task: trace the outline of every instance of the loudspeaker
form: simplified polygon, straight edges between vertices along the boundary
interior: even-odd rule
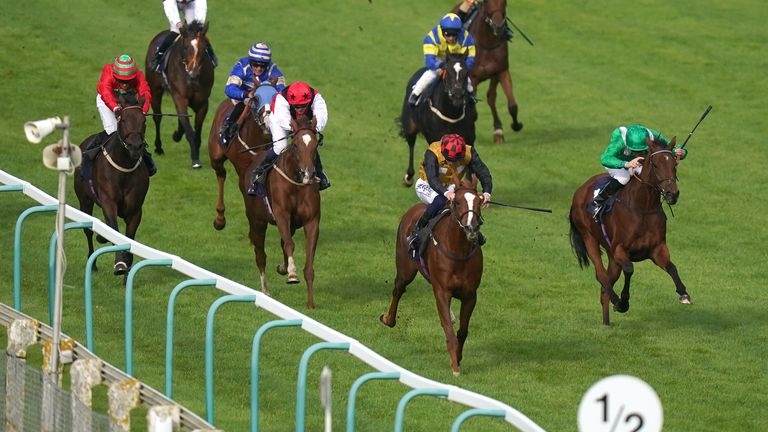
[[[58,117],[52,117],[47,119],[35,121],[27,122],[24,125],[24,130],[28,141],[35,144],[40,142],[56,128],[62,124],[62,120]]]
[[[63,146],[61,140],[58,143],[49,145],[43,149],[42,156],[43,164],[48,168],[54,170],[69,170],[78,167],[82,162],[82,154],[81,150],[78,146],[72,145],[68,146],[69,164],[61,167],[58,164],[62,151]],[[66,159],[62,158],[62,162],[65,163]]]

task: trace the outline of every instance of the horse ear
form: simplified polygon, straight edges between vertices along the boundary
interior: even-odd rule
[[[296,131],[298,129],[298,125],[295,119],[293,118],[291,118],[290,122],[292,131]]]
[[[313,130],[316,130],[317,118],[313,116],[313,117],[311,121],[311,125]]]
[[[673,136],[671,140],[669,141],[669,145],[670,147],[674,147],[676,143],[676,136]]]
[[[204,24],[202,32],[202,34],[206,34],[208,30],[209,26],[209,23],[206,21]]]

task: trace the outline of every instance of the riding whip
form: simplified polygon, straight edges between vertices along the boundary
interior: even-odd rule
[[[684,148],[688,141],[691,137],[694,132],[701,123],[713,108],[710,104],[706,109],[704,113],[702,115],[700,119],[691,131],[685,140],[681,147],[682,148]]]
[[[511,204],[510,203],[506,203],[494,201],[489,201],[490,204],[498,205],[500,206],[516,208],[534,211],[552,213],[552,209],[540,208],[530,207]]]
[[[180,114],[160,113],[155,113],[149,114],[151,113],[146,113],[145,116],[160,116],[179,117],[191,117],[191,115],[189,114]]]
[[[506,17],[507,21],[514,27],[527,42],[532,46],[534,45],[533,43],[522,31],[509,17]]]
[[[255,146],[243,149],[239,151],[239,153],[243,153],[265,147],[293,136],[295,134],[291,133],[284,137],[270,142]]]

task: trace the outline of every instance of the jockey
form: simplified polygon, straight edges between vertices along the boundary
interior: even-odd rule
[[[609,197],[617,192],[628,183],[633,174],[639,174],[642,170],[642,162],[648,150],[646,137],[659,139],[665,142],[669,141],[657,131],[638,124],[628,126],[621,126],[614,129],[609,144],[601,156],[599,160],[611,178],[609,182],[595,194],[593,204],[593,218],[598,221],[597,217],[605,202]],[[687,150],[677,146],[673,150],[679,161],[687,157]]]
[[[121,108],[117,101],[116,95],[132,92],[137,93],[137,99],[144,98],[144,104],[141,111],[146,115],[150,107],[151,99],[151,94],[149,86],[142,72],[138,70],[132,57],[126,54],[121,54],[111,63],[105,64],[102,69],[100,80],[97,86],[96,104],[104,129],[87,148],[94,148],[101,147],[117,129],[118,122],[121,112]],[[150,176],[154,175],[157,170],[156,166],[149,152],[145,148],[143,157]],[[84,157],[83,162],[89,161],[89,157]]]
[[[423,41],[423,49],[425,60],[426,70],[413,86],[408,102],[413,106],[417,105],[420,96],[424,90],[445,72],[440,69],[447,56],[448,52],[455,54],[467,54],[466,65],[470,71],[473,67],[475,59],[475,45],[472,37],[467,31],[463,29],[461,20],[456,14],[448,13],[440,21],[425,37]],[[470,81],[468,86],[469,92],[474,92]]]
[[[250,93],[253,89],[263,83],[271,83],[279,93],[285,88],[285,78],[277,66],[271,60],[272,54],[268,44],[261,42],[255,42],[250,49],[248,56],[239,59],[233,67],[225,86],[225,93],[236,105],[224,121],[219,132],[220,139],[223,144],[227,144],[235,135],[238,129],[237,121],[243,111]],[[272,100],[259,100],[260,105],[269,104]]]
[[[418,198],[427,205],[408,238],[410,251],[418,251],[420,240],[419,231],[424,228],[427,224],[448,202],[453,200],[455,186],[452,182],[454,177],[462,179],[469,169],[478,177],[483,188],[481,201],[483,208],[487,208],[491,200],[492,182],[492,177],[488,168],[481,159],[475,148],[465,143],[464,138],[457,134],[446,134],[438,141],[431,144],[426,151],[419,172],[419,178],[416,182],[415,189]],[[485,242],[485,237],[479,232],[478,242],[482,246]]]
[[[155,53],[151,59],[150,66],[154,71],[159,72],[162,64],[162,58],[166,52],[179,35],[183,25],[180,18],[179,8],[183,11],[185,16],[185,21],[188,25],[194,21],[204,24],[206,19],[207,9],[207,0],[162,0],[163,8],[170,25],[170,33],[165,36],[156,49]],[[214,68],[218,63],[210,42],[207,45],[206,53],[212,61]]]
[[[247,191],[248,195],[256,195],[256,187],[258,182],[264,182],[265,174],[275,161],[278,155],[282,153],[288,146],[287,138],[291,128],[291,120],[300,117],[307,116],[316,120],[316,132],[322,132],[326,125],[328,117],[327,106],[321,94],[304,82],[299,81],[293,83],[277,94],[273,104],[272,120],[270,124],[270,129],[273,142],[273,146],[265,154],[258,167],[252,172],[251,185]],[[323,190],[330,187],[329,179],[324,172],[318,151],[315,162],[316,176],[320,179],[319,190]],[[322,144],[322,134],[320,141]]]

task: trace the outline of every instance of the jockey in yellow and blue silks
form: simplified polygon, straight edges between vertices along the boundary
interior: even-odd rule
[[[449,12],[440,21],[425,37],[423,43],[426,70],[415,84],[409,97],[409,102],[412,106],[417,104],[419,97],[426,88],[441,76],[441,66],[445,62],[448,52],[455,54],[467,54],[466,65],[470,71],[475,63],[476,50],[473,38],[468,32],[462,28],[462,22],[458,15]],[[471,94],[473,90],[470,82],[467,88]]]
[[[233,67],[227,80],[224,91],[236,106],[222,124],[220,132],[221,142],[225,144],[234,137],[237,131],[237,120],[244,110],[245,102],[252,90],[266,83],[271,83],[274,87],[273,95],[285,89],[285,76],[272,61],[272,53],[270,47],[265,43],[256,41],[250,49],[248,56],[239,59]],[[260,106],[271,103],[271,99],[267,100],[259,100]]]

